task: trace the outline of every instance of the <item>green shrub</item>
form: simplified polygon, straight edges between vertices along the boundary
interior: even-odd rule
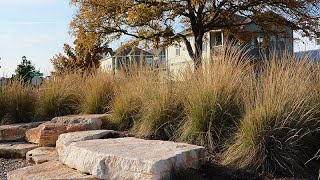
[[[90,114],[96,114],[108,112],[110,110],[110,106],[114,93],[114,85],[112,75],[107,73],[95,73],[84,77],[84,84],[81,88],[82,93],[81,102],[81,113]]]
[[[223,154],[221,159],[223,164],[235,168],[242,169],[253,172],[268,173],[274,173],[278,175],[309,175],[310,171],[315,170],[318,166],[311,163],[306,163],[316,153],[320,146],[318,130],[319,124],[319,108],[317,107],[319,103],[319,99],[315,98],[315,92],[312,81],[314,75],[311,71],[310,65],[304,61],[299,61],[286,57],[268,62],[262,73],[260,78],[256,81],[255,89],[251,95],[253,96],[252,101],[247,101],[246,109],[246,113],[238,128],[233,144],[231,143]]]
[[[1,124],[20,123],[25,123],[30,122],[34,120],[35,113],[36,99],[35,89],[30,85],[29,84],[25,84],[22,80],[14,80],[16,81],[11,81],[6,87],[2,89],[2,92],[0,97],[1,119]]]

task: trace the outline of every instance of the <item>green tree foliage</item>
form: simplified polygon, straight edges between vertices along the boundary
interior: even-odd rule
[[[124,35],[132,37],[132,41],[137,43],[146,40],[153,43],[154,46],[165,46],[172,43],[175,40],[183,41],[187,48],[189,55],[193,60],[196,67],[201,67],[202,61],[202,45],[205,33],[211,30],[223,28],[228,29],[236,35],[240,34],[244,37],[250,38],[251,36],[244,33],[243,25],[251,23],[261,26],[264,33],[269,34],[276,34],[283,33],[285,29],[284,26],[290,27],[294,30],[301,30],[307,35],[314,33],[319,22],[319,0],[276,0],[272,1],[258,0],[157,0],[123,0],[119,1],[111,0],[71,0],[71,4],[75,6],[78,10],[71,24],[72,30],[76,32],[84,28],[86,32],[93,32],[103,37],[110,42],[118,39]],[[189,30],[195,39],[195,43],[191,44],[185,34],[179,33],[174,29],[179,21],[185,30]]]
[[[39,70],[35,70],[35,66],[34,66],[29,59],[28,61],[24,55],[21,62],[19,65],[18,65],[15,71],[16,74],[11,78],[16,79],[22,79],[25,81],[23,82],[28,82],[36,75],[41,75],[41,74]]]
[[[51,60],[52,63],[56,72],[60,73],[72,71],[77,70],[83,71],[84,70],[93,70],[99,67],[99,60],[102,59],[102,53],[106,51],[108,47],[103,38],[97,34],[93,32],[87,32],[84,28],[80,28],[72,34],[76,39],[74,42],[74,47],[64,43],[64,51],[65,55],[60,53],[54,56]]]

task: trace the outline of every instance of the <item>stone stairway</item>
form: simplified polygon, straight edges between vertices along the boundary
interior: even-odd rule
[[[26,160],[34,165],[9,172],[7,176],[8,180],[44,180],[63,179],[67,180],[111,179],[170,179],[174,173],[180,170],[188,168],[199,168],[205,161],[205,150],[203,147],[181,143],[177,143],[168,141],[150,140],[146,140],[129,137],[119,137],[116,131],[108,130],[100,130],[104,115],[80,115],[78,116],[69,116],[54,118],[53,121],[40,123],[37,127],[31,127],[25,130],[26,135],[25,139],[32,143],[20,142],[12,142],[0,143],[0,159],[5,153],[8,157],[21,158],[26,157]],[[1,145],[17,143],[17,147],[21,144],[26,147],[18,151],[19,148],[12,148],[13,150],[3,152]],[[38,147],[40,146],[56,146],[54,147]]]

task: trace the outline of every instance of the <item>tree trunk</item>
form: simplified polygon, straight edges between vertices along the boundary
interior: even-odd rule
[[[178,35],[184,42],[187,48],[188,53],[191,59],[193,60],[194,64],[194,69],[197,70],[200,68],[202,68],[202,54],[203,46],[202,48],[203,42],[203,38],[204,34],[202,33],[198,33],[194,35],[195,41],[194,45],[195,49],[194,51],[189,41],[184,35],[178,34]]]
[[[202,54],[203,46],[202,48],[203,44],[203,37],[204,35],[202,34],[197,35],[199,36],[195,36],[195,52],[193,57],[192,58],[194,62],[194,66],[195,70],[197,70],[201,68],[202,68],[202,60],[203,62]]]

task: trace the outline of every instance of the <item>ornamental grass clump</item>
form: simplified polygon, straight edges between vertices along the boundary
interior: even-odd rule
[[[268,173],[278,175],[287,175],[298,176],[308,175],[319,166],[314,164],[314,161],[307,162],[317,151],[320,146],[318,129],[319,125],[319,98],[317,99],[315,95],[317,93],[313,85],[314,75],[311,64],[303,60],[296,60],[289,56],[285,56],[280,59],[275,57],[271,62],[267,62],[260,75],[257,79],[252,92],[252,101],[246,101],[245,114],[239,125],[233,141],[226,149],[221,158],[222,164],[230,166],[234,168],[241,169],[253,172]]]
[[[184,97],[183,101],[185,110],[185,118],[179,129],[177,140],[200,145],[206,146],[211,153],[216,153],[220,151],[225,142],[232,135],[235,130],[242,113],[242,103],[241,94],[243,86],[245,86],[247,79],[251,74],[251,67],[249,63],[252,59],[248,54],[246,49],[238,48],[234,48],[230,45],[221,51],[221,53],[212,55],[212,61],[207,64],[205,68],[184,80]]]
[[[112,123],[120,130],[127,130],[131,129],[136,121],[140,119],[141,115],[142,102],[148,87],[148,84],[153,77],[142,72],[134,73],[136,74],[129,75],[125,73],[120,73],[120,71],[116,81],[115,92],[115,96],[112,103],[111,108],[112,116],[113,114]]]
[[[99,72],[94,72],[96,73],[91,73],[83,77],[83,84],[81,87],[81,93],[80,104],[81,104],[80,108],[80,112],[86,114],[99,114],[108,112],[110,109],[111,102],[113,98],[114,94],[114,86],[113,75],[109,73]]]
[[[0,88],[0,122],[2,119],[6,114],[6,109],[5,111],[6,105],[4,91],[5,89],[4,88]]]
[[[36,99],[37,101],[36,94],[36,89],[32,87],[32,85],[24,83],[24,80],[13,80],[3,87],[0,97],[0,104],[1,108],[0,112],[1,124],[21,123],[25,123],[30,122],[34,120],[35,113]]]
[[[178,91],[177,83],[174,83],[167,79],[161,80],[156,76],[153,81],[148,84],[149,87],[143,98],[141,113],[141,118],[137,122],[133,128],[133,130],[137,136],[141,137],[145,137],[159,139],[171,139],[176,131],[179,124],[184,116],[184,112],[183,105],[181,99],[181,92]]]
[[[81,90],[80,90],[83,79],[81,74],[75,73],[68,74],[64,74],[63,76],[58,76],[52,79],[45,81],[44,82],[39,90],[38,103],[38,108],[37,106],[38,111],[37,115],[39,119],[44,120],[49,120],[54,117],[72,114],[76,113],[80,107],[80,100]]]

